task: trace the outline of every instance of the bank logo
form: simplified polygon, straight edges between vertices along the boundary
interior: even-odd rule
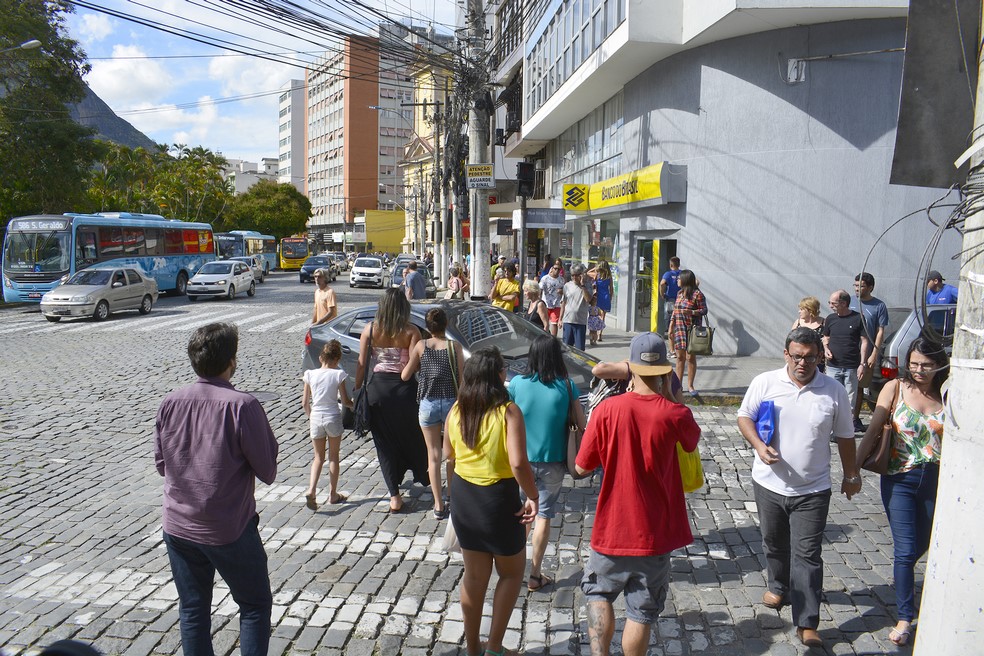
[[[564,192],[564,209],[585,209],[588,190],[586,185],[565,185]]]

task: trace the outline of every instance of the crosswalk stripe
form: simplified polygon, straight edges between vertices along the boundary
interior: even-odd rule
[[[17,332],[34,327],[38,327],[42,326],[47,327],[47,323],[41,324],[37,318],[32,320],[25,320],[8,324],[10,326],[0,330],[0,334],[4,334]]]
[[[217,320],[223,320],[229,317],[237,316],[244,313],[243,311],[234,311],[230,314],[228,308],[223,308],[206,312],[192,313],[190,312],[179,317],[169,319],[152,326],[143,327],[138,329],[139,331],[146,332],[160,329],[164,327],[168,330],[172,330],[179,327],[184,328],[183,324],[187,323],[196,324],[200,322],[209,322]]]
[[[279,318],[255,327],[251,328],[246,332],[267,332],[276,326],[293,321],[295,321],[300,318],[308,315],[305,314],[295,314]]]
[[[271,316],[275,316],[279,313],[275,312],[270,312],[252,316],[233,322],[240,328],[244,325],[265,319]]]
[[[287,327],[280,331],[281,332],[285,333],[306,332],[309,327],[310,329],[311,323],[309,319],[299,323],[295,324]]]

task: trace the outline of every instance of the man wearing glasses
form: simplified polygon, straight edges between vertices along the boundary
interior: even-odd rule
[[[558,324],[560,321],[560,310],[563,297],[564,279],[560,277],[560,268],[555,264],[550,267],[545,275],[541,277],[539,284],[542,294],[542,298],[547,308],[549,317],[549,330],[552,335],[556,337],[558,330]]]
[[[840,489],[849,499],[861,490],[861,481],[856,463],[852,408],[846,389],[831,378],[817,372],[821,343],[816,331],[808,328],[795,328],[786,338],[784,354],[786,367],[758,375],[749,386],[738,413],[738,425],[742,435],[755,452],[752,468],[752,478],[767,566],[767,587],[761,603],[776,610],[790,602],[798,639],[807,647],[821,646],[822,642],[817,632],[823,579],[822,542],[831,496],[831,438],[835,438],[844,474]],[[775,430],[768,445],[758,436],[756,423],[763,401],[774,401]]]

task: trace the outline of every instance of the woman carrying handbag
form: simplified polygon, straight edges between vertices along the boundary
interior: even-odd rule
[[[912,342],[906,358],[905,367],[898,381],[889,381],[881,391],[869,428],[858,446],[857,461],[866,469],[885,472],[881,475],[881,495],[891,528],[894,546],[893,572],[899,621],[889,634],[889,640],[900,647],[910,641],[912,623],[916,617],[914,598],[914,565],[929,548],[935,505],[944,420],[944,409],[941,388],[948,375],[948,357],[939,343],[921,337]],[[889,440],[882,463],[875,462],[885,422],[891,422],[891,430],[885,435]]]

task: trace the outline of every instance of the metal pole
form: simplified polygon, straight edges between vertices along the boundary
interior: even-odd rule
[[[473,189],[471,195],[471,248],[472,261],[471,292],[472,298],[486,298],[491,290],[490,243],[489,224],[488,191],[484,189]],[[489,163],[488,142],[489,108],[485,106],[484,99],[486,91],[484,84],[480,84],[471,92],[471,108],[469,114],[469,163],[478,164]],[[482,0],[468,0],[468,16],[471,44],[470,57],[477,67],[485,61],[485,25],[483,4]]]
[[[517,247],[519,254],[519,270],[518,275],[520,283],[520,295],[519,310],[523,311],[523,302],[524,296],[522,288],[526,281],[527,257],[526,229],[527,219],[527,198],[525,195],[520,197],[520,224],[516,240]]]

